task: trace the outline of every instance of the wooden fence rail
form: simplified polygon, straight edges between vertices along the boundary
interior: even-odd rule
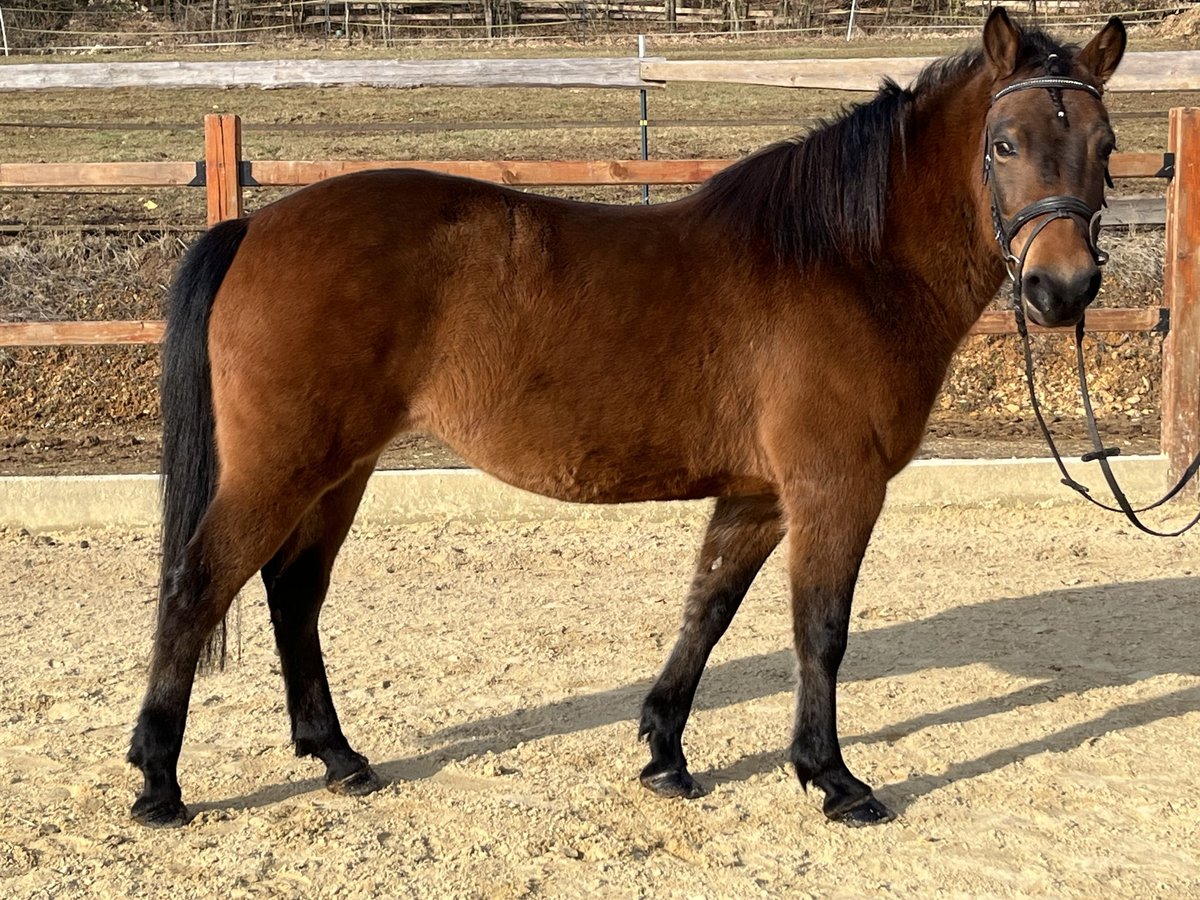
[[[702,82],[875,92],[885,76],[905,85],[937,57],[898,57],[762,60],[669,60],[657,57],[580,57],[572,58],[495,58],[439,60],[317,59],[11,64],[3,67],[0,91],[48,90],[131,87],[144,88],[184,88],[360,86],[403,88],[430,87],[543,87],[654,88],[672,82]],[[1126,52],[1120,67],[1106,87],[1109,91],[1200,91],[1200,51]]]
[[[650,57],[642,62],[639,74],[644,81],[663,83],[690,81],[869,92],[877,91],[883,78],[888,77],[903,85],[911,81],[927,66],[935,62],[938,57],[881,57],[883,58],[774,60],[671,60]],[[1187,91],[1200,89],[1200,51],[1129,52],[1122,58],[1121,67],[1106,86],[1106,90],[1118,92],[1143,91]]]
[[[552,59],[455,59],[447,60],[313,59],[77,63],[29,63],[4,65],[0,87],[4,90],[52,90],[102,88],[182,88],[367,86],[387,88],[446,87],[585,87],[610,88],[652,87],[642,79],[638,57],[584,57]]]
[[[241,121],[237,115],[205,116],[205,159],[199,162],[60,164],[0,164],[0,188],[40,186],[203,186],[207,194],[208,225],[243,214],[244,190],[264,186],[299,186],[347,172],[386,167],[413,167],[521,186],[683,184],[698,184],[733,161],[717,159],[676,160],[444,161],[250,161],[241,159]],[[1087,317],[1089,331],[1167,333],[1163,353],[1162,448],[1169,459],[1171,476],[1177,477],[1200,449],[1200,220],[1200,109],[1171,109],[1168,152],[1116,154],[1110,168],[1114,178],[1168,178],[1164,303],[1163,307],[1094,309]],[[163,337],[162,321],[0,322],[0,347],[158,343]],[[1017,331],[1011,312],[986,312],[971,330],[973,334],[1012,334]]]
[[[260,161],[240,160],[243,187],[301,186],[336,175],[373,168],[409,167],[460,175],[517,186],[568,186],[666,184],[697,184],[733,162],[727,159],[695,159],[691,160],[624,160],[620,161],[568,160],[459,161],[406,160],[291,161],[269,160]],[[40,163],[0,163],[0,188],[68,186],[88,187],[177,186],[204,186],[206,180],[207,158],[203,165],[193,162]],[[1114,178],[1169,178],[1172,157],[1161,152],[1117,153],[1111,160],[1110,171]]]

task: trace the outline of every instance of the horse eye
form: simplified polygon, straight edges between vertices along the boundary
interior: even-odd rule
[[[1115,149],[1115,144],[1111,143],[1107,143],[1102,145],[1099,151],[1100,158],[1106,160],[1111,156]]]
[[[1016,151],[1012,144],[1006,141],[996,141],[992,147],[996,156],[1004,158],[1011,157],[1016,155]]]

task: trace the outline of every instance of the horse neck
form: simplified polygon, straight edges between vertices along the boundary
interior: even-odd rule
[[[982,174],[983,135],[990,85],[981,72],[961,77],[958,83],[941,86],[916,102],[905,145],[895,149],[903,158],[893,160],[890,229],[893,248],[902,268],[916,278],[919,296],[905,299],[921,310],[925,325],[936,327],[952,348],[957,346],[1000,287],[1005,273],[991,236],[990,205]]]

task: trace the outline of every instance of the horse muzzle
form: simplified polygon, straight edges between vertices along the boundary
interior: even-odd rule
[[[993,187],[991,209],[996,238],[1012,284],[1014,304],[1020,299],[1025,312],[1035,323],[1044,327],[1070,326],[1079,321],[1087,307],[1096,298],[1101,282],[1101,267],[1108,261],[1108,254],[1098,246],[1100,212],[1077,197],[1066,195],[1050,196],[1027,205],[1009,220],[1005,220],[1001,212],[998,198]],[[1072,247],[1070,233],[1058,237],[1059,252],[1049,253],[1044,243],[1039,245],[1040,254],[1030,259],[1030,252],[1044,231],[1056,223],[1073,223],[1081,229],[1084,245]],[[1020,230],[1027,226],[1030,231],[1020,252],[1014,254],[1013,241]]]
[[[1021,284],[1021,294],[1027,316],[1040,326],[1049,327],[1071,326],[1080,320],[1088,306],[1096,298],[1101,282],[1101,270],[1096,264],[1073,271],[1066,276],[1041,268],[1033,268],[1022,273]]]

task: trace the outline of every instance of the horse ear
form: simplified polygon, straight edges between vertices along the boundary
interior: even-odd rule
[[[1125,51],[1127,40],[1126,30],[1120,18],[1112,17],[1105,26],[1087,45],[1079,54],[1078,60],[1094,77],[1099,85],[1103,85],[1115,71]]]
[[[997,77],[1005,77],[1016,71],[1020,36],[1019,30],[1009,17],[1004,7],[996,7],[989,16],[985,24],[983,34],[983,44],[986,55]]]

